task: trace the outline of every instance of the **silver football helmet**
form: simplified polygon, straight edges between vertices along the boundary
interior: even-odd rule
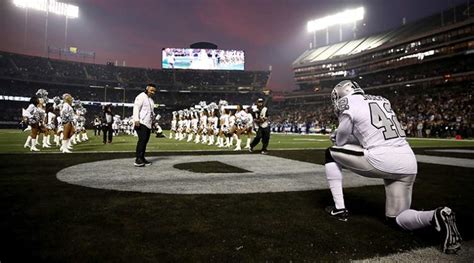
[[[334,88],[331,94],[331,99],[335,110],[337,115],[339,110],[338,107],[338,102],[340,99],[349,95],[356,94],[365,94],[365,93],[362,88],[361,88],[357,82],[350,80],[345,80],[340,82],[334,87]]]

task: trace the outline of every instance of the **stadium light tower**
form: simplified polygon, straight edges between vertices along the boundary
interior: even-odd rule
[[[26,35],[27,19],[28,9],[31,9],[46,12],[45,33],[45,49],[47,53],[47,40],[48,20],[50,12],[58,15],[65,16],[65,49],[67,45],[67,31],[68,19],[74,19],[79,17],[79,7],[77,6],[65,3],[59,2],[55,0],[13,0],[13,4],[18,7],[26,9],[25,20],[25,43],[26,41]]]
[[[316,42],[316,32],[320,30],[326,30],[326,44],[328,44],[328,33],[329,27],[336,25],[339,25],[340,35],[340,40],[342,40],[342,32],[341,25],[346,24],[354,23],[354,30],[356,22],[361,20],[364,18],[365,10],[363,7],[358,7],[360,8],[351,9],[321,18],[309,21],[307,24],[307,31],[314,34],[314,41]],[[313,45],[316,46],[316,43]]]

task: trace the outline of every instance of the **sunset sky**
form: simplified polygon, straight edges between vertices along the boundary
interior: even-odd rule
[[[459,0],[364,0],[349,1],[337,0],[171,0],[77,0],[65,1],[79,6],[79,19],[68,20],[68,37],[67,46],[74,46],[81,50],[94,51],[97,55],[95,63],[104,63],[108,61],[126,61],[126,66],[153,68],[161,68],[161,49],[165,47],[188,47],[193,43],[203,41],[215,43],[221,49],[240,49],[246,52],[246,70],[266,70],[272,65],[270,88],[274,90],[296,90],[290,65],[304,50],[308,49],[313,36],[305,31],[307,21],[352,7],[364,6],[366,10],[366,19],[359,24],[359,35],[366,35],[390,29],[401,25],[403,17],[410,22],[464,2]],[[44,46],[45,36],[44,32],[46,16],[42,12],[30,10],[27,17],[25,10],[14,6],[11,0],[0,0],[0,50],[39,56],[46,56]],[[48,46],[65,47],[65,18],[50,13],[48,25]],[[330,30],[330,43],[338,42],[339,32],[337,27]],[[344,29],[344,40],[352,37],[351,27],[347,25]],[[319,45],[325,44],[325,32],[317,36]],[[25,17],[27,22],[25,43]]]

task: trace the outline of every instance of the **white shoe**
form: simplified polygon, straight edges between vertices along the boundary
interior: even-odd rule
[[[32,146],[30,149],[30,151],[35,151],[36,152],[41,151],[35,147],[37,146]]]
[[[71,151],[66,148],[66,149],[61,150],[62,153],[73,153]]]
[[[241,151],[242,150],[241,147],[237,147],[233,150],[236,151]]]

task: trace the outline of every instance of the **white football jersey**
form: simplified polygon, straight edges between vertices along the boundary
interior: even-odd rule
[[[388,100],[380,96],[364,95],[357,94],[344,97],[339,100],[337,107],[341,113],[340,118],[346,115],[351,119],[353,126],[345,129],[352,129],[351,133],[366,151],[367,160],[376,168],[385,172],[401,174],[417,174],[417,165],[415,156],[411,148],[405,139],[406,135],[399,122]],[[338,127],[338,133],[340,132]]]

